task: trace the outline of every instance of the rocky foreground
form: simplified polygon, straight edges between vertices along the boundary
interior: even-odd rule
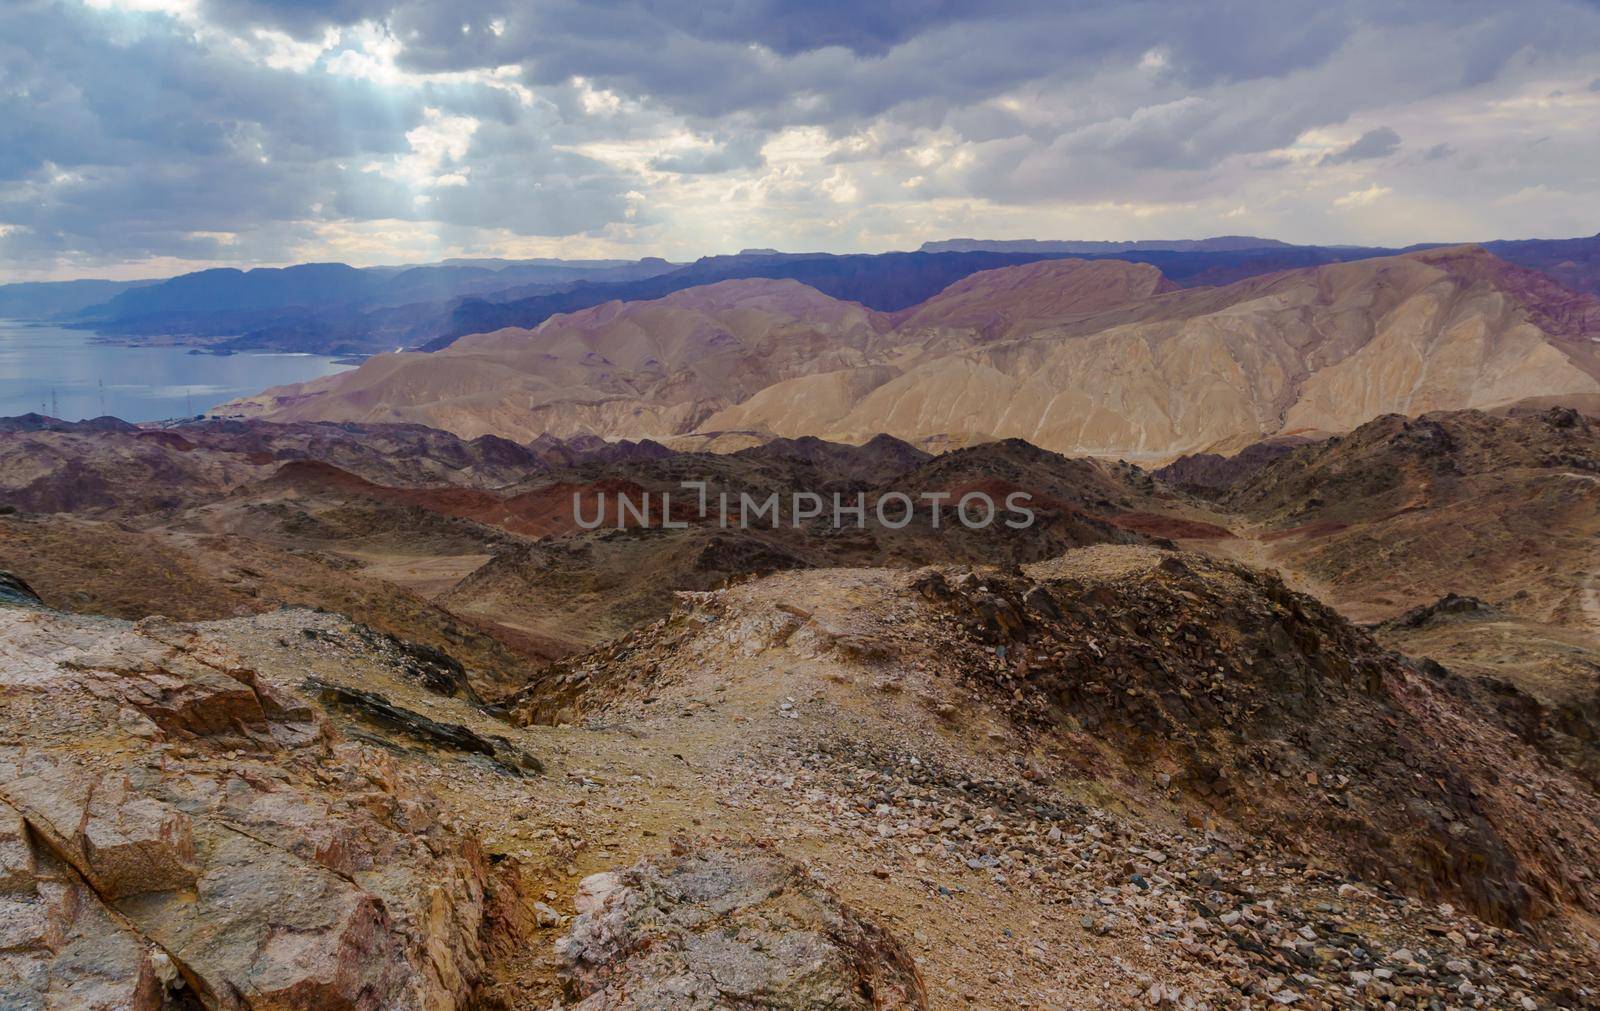
[[[296,696],[265,686],[237,655],[183,626],[88,619],[23,606],[7,608],[0,629],[5,736],[0,751],[0,917],[0,1006],[63,1008],[349,1008],[469,1006],[484,977],[490,948],[519,941],[516,877],[494,867],[478,842],[441,822],[437,805],[390,753],[335,734],[322,712]]]
[[[670,617],[553,668],[504,706],[486,705],[450,660],[332,614],[293,609],[200,624],[87,617],[46,610],[16,581],[0,604],[0,1006],[67,1008],[888,1008],[1178,1006],[1593,1008],[1600,999],[1600,952],[1584,926],[1596,905],[1600,810],[1593,789],[1439,680],[1274,578],[1247,568],[1154,548],[1102,545],[1022,569],[829,570],[787,573],[683,599]]]

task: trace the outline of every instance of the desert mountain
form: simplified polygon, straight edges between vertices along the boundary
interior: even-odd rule
[[[1113,254],[1124,252],[1159,250],[1190,251],[1234,251],[1265,248],[1284,248],[1290,245],[1277,240],[1248,236],[1219,236],[1201,239],[1110,241],[1058,240],[983,240],[963,238],[925,242],[920,248],[925,252],[1045,252],[1079,254]]]
[[[362,405],[348,420],[418,422],[468,435],[496,434],[530,441],[541,434],[662,435],[691,431],[708,415],[773,384],[821,369],[846,371],[880,358],[891,323],[888,317],[792,281],[741,280],[692,288],[649,302],[610,303],[547,321],[535,330],[503,330],[462,339],[445,352],[382,355],[356,369],[347,383],[319,383],[262,394],[255,409],[239,404],[237,413],[269,413],[276,419],[325,420],[355,404]]]
[[[925,243],[921,251],[842,255],[749,250],[730,256],[710,256],[681,267],[650,256],[640,260],[454,260],[408,267],[351,268],[339,263],[249,270],[213,269],[162,280],[40,282],[0,285],[0,317],[64,319],[128,341],[160,338],[228,349],[268,349],[347,354],[411,347],[437,351],[461,336],[511,327],[532,328],[554,314],[578,311],[608,302],[656,299],[685,288],[740,278],[795,279],[835,297],[895,312],[918,304],[971,273],[1056,257],[1114,258],[1152,265],[1181,288],[1225,284],[1270,273],[1415,251],[1369,247],[1295,245],[1255,237],[1226,236],[1211,239],[1120,242],[953,240]],[[1574,291],[1600,295],[1600,235],[1567,239],[1488,241],[1483,247],[1515,265],[1542,271]],[[1600,331],[1600,316],[1588,328]]]
[[[1024,252],[1116,257],[1156,265],[1171,279],[1185,287],[1229,282],[1272,271],[1347,261],[1434,248],[1440,244],[1420,244],[1400,249],[1369,247],[1296,245],[1250,236],[1223,236],[1196,240],[1150,240],[1117,242],[1056,240],[991,240],[957,239],[923,243],[923,251]],[[1487,240],[1481,246],[1509,263],[1546,273],[1574,291],[1600,295],[1600,234],[1564,239]]]
[[[1586,330],[1600,303],[1469,246],[1283,272],[1216,288],[1175,289],[1153,267],[1116,261],[1053,260],[973,274],[920,305],[887,317],[790,282],[728,281],[649,302],[613,304],[551,319],[534,331],[508,330],[466,338],[435,356],[383,355],[354,371],[227,405],[218,412],[285,420],[412,421],[472,436],[489,433],[527,440],[543,432],[634,438],[734,431],[859,443],[881,432],[914,442],[966,443],[1016,437],[1059,452],[1157,459],[1215,447],[1238,448],[1269,435],[1347,431],[1379,414],[1498,406],[1532,398],[1600,397],[1600,354]]]
[[[1499,257],[1523,267],[1546,273],[1574,291],[1600,295],[1600,233],[1593,235],[1567,239],[1498,240],[1484,242],[1484,247]]]
[[[1291,449],[1239,477],[1220,493],[1220,506],[1260,523],[1272,534],[1273,557],[1320,579],[1331,602],[1362,618],[1387,619],[1450,592],[1480,597],[1532,619],[1583,628],[1595,617],[1587,597],[1600,556],[1600,422],[1572,409],[1556,408],[1497,417],[1477,411],[1431,413],[1412,419],[1388,414],[1343,436]]]
[[[1044,327],[1113,310],[1178,288],[1153,267],[1113,261],[1056,260],[975,274],[946,288],[937,296],[895,317],[904,336],[913,340],[925,332],[929,337],[968,344],[1024,335]]]
[[[1452,249],[1341,264],[1253,279],[1221,288],[1169,292],[1116,308],[1036,322],[1014,338],[908,361],[893,378],[875,385],[866,371],[808,377],[773,387],[703,423],[703,429],[753,429],[795,435],[802,404],[813,433],[848,442],[879,431],[914,440],[940,435],[974,439],[1018,437],[1061,452],[1153,457],[1300,431],[1345,431],[1381,413],[1502,405],[1530,397],[1600,394],[1600,365],[1589,342],[1581,340],[1569,300],[1585,301],[1539,276],[1502,263],[1479,249]],[[845,408],[817,425],[817,402]],[[936,313],[942,296],[920,310]]]
[[[1205,550],[1277,566],[1349,616],[1372,622],[1385,645],[1440,662],[1479,691],[1499,699],[1495,707],[1518,733],[1600,781],[1600,574],[1600,420],[1560,407],[1499,416],[1476,411],[1431,413],[1416,419],[1384,415],[1343,436],[1297,447],[1267,444],[1225,460],[1188,458],[1156,473],[1214,500],[1238,538],[1206,542]],[[1537,706],[1509,702],[1521,693],[1538,701]]]

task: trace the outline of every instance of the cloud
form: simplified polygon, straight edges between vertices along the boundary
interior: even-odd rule
[[[1368,206],[1389,195],[1393,192],[1391,188],[1374,183],[1365,189],[1350,192],[1338,198],[1333,201],[1334,206],[1342,208],[1352,208]]]
[[[474,135],[481,123],[472,116],[446,116],[437,108],[428,107],[423,110],[424,121],[404,134],[411,150],[408,154],[394,156],[388,163],[372,162],[363,171],[373,171],[418,189],[465,185],[472,166],[464,164]]]
[[[1348,145],[1323,157],[1319,164],[1324,165],[1336,165],[1385,157],[1395,152],[1400,147],[1401,137],[1394,130],[1387,127],[1378,127],[1363,134],[1355,141]]]
[[[1201,6],[1166,0],[1062,4],[1053,0],[906,0],[892,4],[634,0],[8,0],[0,9],[0,276],[82,274],[139,263],[285,262],[343,236],[352,255],[384,262],[492,248],[688,256],[747,245],[846,249],[912,245],[946,231],[1119,238],[1247,230],[1301,240],[1371,242],[1471,238],[1562,229],[1561,201],[1593,200],[1596,101],[1600,9],[1582,0],[1531,0],[1514,13],[1488,0],[1293,0]],[[1384,158],[1384,216],[1347,216],[1355,172]],[[1502,215],[1497,198],[1526,191],[1540,196]]]
[[[238,38],[161,10],[91,8],[26,0],[0,13],[0,224],[0,278],[6,273],[84,272],[134,261],[281,262],[292,257],[325,222],[347,218],[432,221],[437,229],[509,224],[533,234],[567,234],[603,227],[623,214],[632,181],[594,161],[557,149],[562,126],[547,107],[525,108],[515,93],[486,73],[390,82],[333,71],[339,57],[363,58],[381,69],[389,36],[376,28],[310,51],[252,28]],[[406,259],[405,249],[394,249],[387,259]]]
[[[699,174],[719,174],[741,169],[754,169],[764,164],[763,138],[754,133],[733,138],[675,148],[652,156],[649,161],[649,167],[658,172],[694,175]]]

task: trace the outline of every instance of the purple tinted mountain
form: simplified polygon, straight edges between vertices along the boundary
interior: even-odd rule
[[[105,302],[133,288],[159,283],[155,281],[115,281],[87,279],[61,282],[26,282],[0,285],[0,318],[25,319],[43,319],[71,315]]]
[[[1052,253],[1093,256],[1112,256],[1157,265],[1169,278],[1182,285],[1229,283],[1258,273],[1385,255],[1433,247],[1441,244],[1419,244],[1402,248],[1302,245],[1246,236],[1225,236],[1194,240],[1146,240],[1117,242],[1058,240],[995,240],[955,239],[924,243],[921,249],[926,252],[965,251]],[[1600,234],[1567,239],[1489,240],[1480,245],[1510,263],[1547,273],[1569,289],[1600,295]]]
[[[1112,241],[1057,240],[983,240],[963,238],[925,242],[919,249],[924,252],[1009,252],[1085,254],[1115,254],[1127,252],[1160,250],[1198,252],[1227,252],[1265,248],[1287,248],[1290,244],[1277,240],[1246,236],[1221,236],[1211,238],[1195,239]]]
[[[512,298],[563,290],[584,282],[623,282],[673,270],[675,265],[649,257],[640,261],[484,261],[408,267],[355,268],[339,263],[241,270],[222,268],[198,272],[127,290],[103,303],[82,309],[71,321],[119,338],[180,338],[227,350],[263,348],[317,353],[364,353],[402,346],[433,336],[462,301],[484,297]]]

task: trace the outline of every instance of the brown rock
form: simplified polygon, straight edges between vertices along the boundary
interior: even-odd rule
[[[619,873],[591,877],[580,889],[579,915],[557,947],[569,993],[582,1011],[619,1011],[623,1009],[708,1008],[750,1004],[775,1009],[925,1009],[924,986],[911,956],[891,935],[852,912],[797,865],[767,850],[711,844],[679,856],[647,860]]]
[[[8,804],[0,801],[0,895],[29,894],[33,893],[36,875],[34,855],[26,837],[26,825],[20,814]]]

